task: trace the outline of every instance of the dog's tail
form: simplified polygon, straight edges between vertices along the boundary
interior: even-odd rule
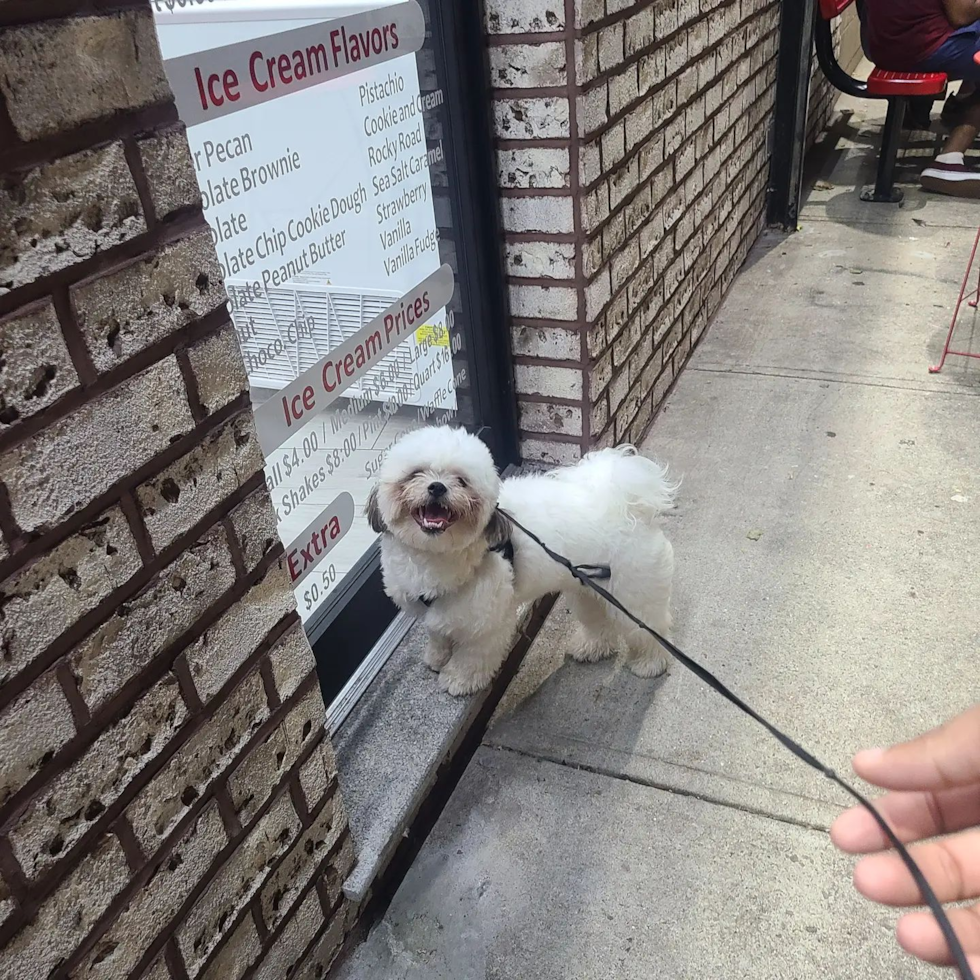
[[[681,481],[671,479],[666,466],[644,456],[633,446],[623,445],[588,453],[575,468],[555,471],[566,474],[580,485],[586,484],[597,499],[615,515],[631,523],[637,521],[649,525],[664,513],[674,508]]]

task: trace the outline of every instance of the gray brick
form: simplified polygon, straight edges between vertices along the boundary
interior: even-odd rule
[[[569,153],[568,149],[529,146],[525,148],[498,151],[498,178],[501,186],[517,188],[561,188],[568,187],[570,183],[570,172]]]
[[[16,906],[13,900],[9,887],[4,880],[0,876],[0,927],[5,925],[16,910]]]
[[[152,135],[139,141],[140,154],[148,182],[152,204],[157,218],[163,220],[180,208],[200,206],[202,199],[185,132],[183,127]]]
[[[249,383],[237,335],[233,327],[230,325],[188,350],[188,356],[197,384],[199,397],[207,414],[212,414],[236,399],[249,390]]]
[[[171,974],[165,958],[165,954],[160,954],[140,977],[140,980],[171,980]]]
[[[78,386],[78,378],[62,335],[54,307],[49,302],[29,312],[17,314],[0,321],[0,431],[4,431],[47,407]]]
[[[239,980],[245,972],[259,957],[261,950],[261,943],[252,916],[246,913],[234,932],[201,976],[201,980]]]
[[[178,928],[177,941],[191,975],[195,974],[235,919],[237,914],[264,884],[274,863],[287,851],[301,829],[299,819],[290,802],[288,793],[280,796],[270,809],[230,856]]]
[[[563,42],[549,42],[541,44],[520,44],[493,46],[489,48],[491,83],[496,88],[538,88],[564,85],[567,80],[565,46]]]
[[[313,654],[305,633],[301,627],[297,626],[287,632],[272,649],[268,656],[271,663],[277,691],[282,701],[287,701],[314,668]]]
[[[569,287],[557,286],[518,285],[513,283],[509,288],[511,314],[518,318],[529,318],[574,321],[578,315],[578,299],[576,289]]]
[[[235,810],[243,824],[249,823],[313,739],[321,736],[326,719],[324,703],[318,687],[313,687],[263,742],[257,745],[229,777],[228,786]]]
[[[625,53],[628,58],[652,44],[655,38],[654,15],[654,6],[650,4],[641,8],[627,20],[625,30]]]
[[[122,144],[116,143],[100,149],[74,154],[22,174],[9,175],[0,186],[0,212],[5,216],[0,228],[0,293],[34,281],[124,242],[145,231],[146,227],[136,187],[125,159]]]
[[[519,402],[520,429],[531,432],[570,434],[578,436],[582,435],[582,410],[580,406],[573,406],[545,403]]]
[[[611,298],[611,281],[608,268],[604,270],[585,287],[586,307],[586,318],[590,321],[597,317]]]
[[[46,980],[58,964],[75,950],[129,880],[130,872],[122,849],[116,837],[106,836],[101,839],[92,851],[42,905],[35,919],[0,951],[0,975],[25,980]]]
[[[503,198],[500,203],[502,212],[504,229],[507,231],[522,232],[570,233],[574,231],[573,205],[572,197],[549,197],[537,198]]]
[[[104,731],[79,760],[49,783],[20,816],[9,833],[9,839],[15,854],[28,876],[34,879],[63,859],[143,770],[156,759],[189,716],[173,675],[168,675],[133,705],[125,715]]]
[[[258,492],[253,494],[240,504],[230,515],[234,530],[243,555],[246,572],[251,572],[270,551],[280,543],[275,510],[272,505],[267,489],[263,488]]]
[[[136,891],[129,904],[72,974],[72,980],[95,980],[103,978],[128,976],[145,950],[148,937],[159,934],[161,927],[173,917],[200,881],[204,878],[217,855],[228,842],[216,804],[210,804],[202,812],[195,823],[162,862],[145,886]]]
[[[95,608],[139,570],[142,564],[126,519],[118,508],[113,508],[22,570],[9,578],[0,587],[2,614],[0,621],[0,686],[33,662],[70,627]]]
[[[619,67],[624,59],[624,21],[619,21],[601,29],[598,40],[598,54],[600,71],[606,72]]]
[[[569,137],[569,107],[567,98],[556,97],[499,99],[492,102],[496,131],[500,137],[522,139],[565,138]]]
[[[605,0],[575,0],[576,22],[576,26],[583,27],[601,19],[605,14],[606,10],[605,5]]]
[[[599,74],[598,34],[592,33],[575,42],[576,58],[576,82],[581,86],[590,82]]]
[[[585,137],[606,124],[610,118],[608,86],[607,82],[602,82],[577,97],[577,123],[580,137]]]
[[[589,392],[590,398],[594,403],[600,392],[606,388],[612,376],[612,358],[611,351],[607,351],[592,367],[589,376]]]
[[[549,32],[562,30],[565,26],[564,7],[563,0],[488,0],[485,4],[485,18],[488,34]]]
[[[575,277],[575,245],[570,243],[536,242],[505,242],[504,247],[508,275],[520,277],[565,279]]]
[[[91,710],[97,710],[124,684],[143,670],[160,654],[194,624],[204,611],[218,599],[234,582],[235,574],[223,529],[217,528],[174,560],[142,594],[118,609],[115,615],[71,654],[70,661],[82,694]]]
[[[147,9],[100,17],[81,17],[7,28],[0,35],[0,86],[16,131],[25,141],[53,135],[89,121],[108,117],[121,110],[134,109],[170,98],[170,91],[164,71],[151,12]]]
[[[602,432],[608,421],[609,415],[608,398],[604,392],[592,408],[590,418],[591,432],[593,436]]]
[[[581,338],[578,330],[553,327],[535,327],[516,325],[511,328],[511,345],[513,354],[547,358],[555,360],[578,360],[581,355]]]
[[[521,457],[526,461],[546,464],[552,466],[572,465],[582,457],[582,449],[579,444],[560,442],[532,438],[521,440]]]
[[[345,904],[338,911],[323,934],[317,941],[306,960],[302,963],[292,980],[325,980],[331,966],[341,948],[349,926],[348,918],[353,918],[353,909],[349,904]]]
[[[580,143],[579,152],[580,176],[580,184],[585,187],[592,184],[602,175],[601,154],[600,148],[601,141],[594,140],[590,142]]]
[[[48,762],[52,756],[66,745],[76,733],[68,703],[54,672],[50,671],[0,713],[0,807]]]
[[[263,468],[264,461],[255,431],[252,413],[246,410],[208,436],[192,450],[137,489],[137,499],[154,546],[160,550],[170,545],[176,538],[190,529]]]
[[[169,357],[126,381],[7,452],[0,461],[0,479],[9,489],[13,516],[24,531],[35,531],[61,520],[92,501],[117,481],[142,465],[194,426],[177,362]]]
[[[260,899],[263,920],[270,929],[276,928],[288,914],[305,886],[312,878],[317,867],[327,856],[347,827],[347,819],[339,796],[335,796],[322,807],[314,821],[296,842],[284,859],[268,878],[262,888]],[[328,877],[332,871],[335,878],[343,876],[345,872],[335,866],[327,871]]]
[[[325,737],[303,765],[300,771],[300,785],[309,811],[314,812],[319,804],[335,784],[337,777],[336,760],[328,742]]]
[[[517,364],[514,369],[516,388],[520,394],[529,394],[544,395],[571,400],[582,399],[582,371],[572,368]]]
[[[168,837],[187,812],[206,791],[211,783],[233,763],[248,741],[268,717],[269,712],[261,676],[254,670],[229,696],[212,718],[179,749],[127,809],[127,816],[145,853],[153,854]]]
[[[287,574],[280,562],[268,571],[263,579],[257,584],[199,639],[189,647],[185,654],[197,689],[204,701],[211,700],[236,671],[263,641],[274,626],[296,607]]]
[[[628,106],[635,102],[639,95],[638,78],[638,69],[635,64],[619,71],[609,79],[609,110],[611,116],[616,116]]]
[[[292,977],[313,937],[323,923],[323,913],[316,890],[312,888],[285,927],[269,949],[253,976],[255,980],[281,980]]]
[[[625,123],[621,121],[602,134],[600,141],[602,167],[605,172],[610,172],[626,155]]]
[[[220,306],[227,298],[223,287],[220,268],[208,232],[201,233],[164,247],[157,253],[73,289],[72,293],[80,327],[97,370],[107,371]]]

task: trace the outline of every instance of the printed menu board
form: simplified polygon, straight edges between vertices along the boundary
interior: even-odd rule
[[[310,618],[375,538],[360,513],[388,446],[404,429],[452,418],[467,370],[453,361],[459,347],[449,304],[454,292],[453,268],[443,262],[433,189],[446,184],[445,147],[430,122],[444,104],[438,87],[421,88],[416,53],[425,41],[425,22],[418,2],[376,4],[322,3],[260,4],[244,1],[207,5],[193,14],[162,10],[156,17],[167,70],[188,135],[209,225],[224,275],[232,315],[247,369],[266,473],[302,618]]]

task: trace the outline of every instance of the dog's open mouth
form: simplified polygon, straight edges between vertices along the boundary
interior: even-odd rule
[[[416,521],[423,531],[429,534],[437,534],[443,532],[454,523],[456,519],[447,508],[436,501],[432,501],[415,511],[413,515]]]

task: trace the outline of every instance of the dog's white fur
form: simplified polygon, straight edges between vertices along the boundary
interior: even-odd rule
[[[593,663],[622,651],[632,671],[642,677],[657,677],[667,669],[667,652],[594,593],[572,581],[568,572],[496,511],[497,504],[574,564],[610,565],[612,580],[600,583],[661,635],[669,634],[673,551],[657,521],[673,504],[677,486],[668,480],[666,469],[626,446],[590,453],[576,465],[500,481],[487,446],[463,430],[443,426],[414,430],[392,445],[368,503],[368,519],[382,535],[382,566],[386,592],[399,607],[420,617],[431,638],[424,662],[440,673],[440,687],[454,695],[466,695],[488,686],[511,648],[521,606],[551,593],[562,592],[579,623],[568,653],[576,660]],[[440,500],[454,522],[442,531],[424,528],[417,516],[431,499],[429,487],[437,482],[447,488]],[[510,538],[514,549],[513,565],[489,547]]]

